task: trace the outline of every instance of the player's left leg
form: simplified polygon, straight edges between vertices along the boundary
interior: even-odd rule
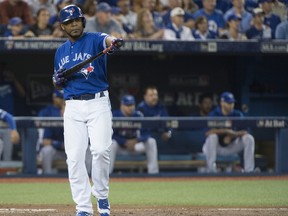
[[[150,137],[144,144],[145,152],[146,152],[147,162],[147,169],[149,174],[154,174],[159,173],[158,156],[158,152],[156,140],[154,138]],[[137,146],[134,147],[137,148]]]
[[[243,154],[244,160],[244,171],[247,172],[253,172],[255,167],[255,160],[254,156],[255,152],[255,141],[253,136],[249,134],[244,134],[246,135],[242,136],[241,140],[244,150],[244,156]]]
[[[92,156],[92,168],[91,175],[93,183],[92,193],[98,200],[98,210],[101,214],[105,213],[110,214],[110,206],[108,201],[109,187],[109,180],[110,158],[109,154],[112,141],[112,116],[109,98],[107,94],[105,97],[98,98],[88,101],[87,105],[87,109],[89,112],[87,122],[88,132],[90,140],[90,148]]]

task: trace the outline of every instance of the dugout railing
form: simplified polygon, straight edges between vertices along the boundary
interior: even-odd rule
[[[224,118],[202,117],[160,117],[158,118],[113,118],[113,128],[149,128],[156,131],[160,128],[171,128],[173,131],[181,133],[183,131],[187,132],[199,129],[208,128],[238,127],[245,128],[270,129],[275,131],[275,173],[284,173],[288,172],[288,159],[287,155],[288,149],[288,117],[242,117]],[[23,174],[37,174],[36,144],[38,136],[37,131],[38,128],[53,127],[63,127],[63,119],[56,117],[15,117],[21,136],[22,152],[22,160],[23,164],[22,171]],[[175,149],[170,149],[173,154],[173,151],[177,153],[177,146],[174,146]]]

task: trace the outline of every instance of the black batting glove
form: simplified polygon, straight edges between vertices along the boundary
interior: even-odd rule
[[[110,51],[109,50],[108,54],[113,54],[116,50],[120,49],[121,45],[122,47],[124,43],[124,41],[125,40],[121,39],[116,38],[118,39],[113,39],[111,43],[111,47],[112,47]]]
[[[62,68],[60,69],[54,73],[52,79],[54,86],[58,89],[62,89],[65,85],[68,80],[66,80],[68,79],[64,77],[64,72],[65,74],[66,69]]]

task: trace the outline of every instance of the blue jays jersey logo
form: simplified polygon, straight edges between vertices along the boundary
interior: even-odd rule
[[[94,68],[91,64],[90,62],[90,65],[88,67],[84,68],[83,67],[80,71],[80,73],[82,73],[86,79],[88,79],[90,73],[94,71]]]
[[[69,13],[71,17],[75,11],[75,9],[73,8],[69,9],[66,9],[65,12]]]

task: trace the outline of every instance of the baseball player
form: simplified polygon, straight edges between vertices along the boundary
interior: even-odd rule
[[[84,32],[85,24],[85,18],[80,8],[75,5],[69,5],[60,10],[60,21],[62,30],[66,33],[69,39],[56,50],[54,61],[54,66],[53,83],[56,88],[63,88],[66,107],[64,113],[64,145],[67,158],[68,171],[71,190],[73,199],[76,204],[76,216],[93,215],[93,209],[91,201],[91,194],[97,198],[98,211],[101,216],[110,216],[110,205],[108,200],[109,186],[109,172],[110,160],[109,153],[112,142],[112,116],[108,90],[109,85],[107,80],[106,55],[103,55],[91,63],[69,77],[65,78],[65,70],[100,52],[110,45],[114,50],[119,49],[118,42],[123,42],[123,40],[98,32],[94,33]],[[85,164],[85,155],[89,141],[92,158],[92,167],[91,176],[93,185],[91,186]]]
[[[147,170],[149,174],[155,174],[159,172],[159,169],[157,155],[158,157],[157,148],[157,144],[155,139],[151,137],[147,130],[130,129],[126,128],[122,128],[120,129],[114,129],[111,149],[110,158],[111,162],[110,167],[110,173],[114,172],[113,171],[115,158],[116,158],[116,154],[138,154],[145,153],[147,157]],[[135,98],[131,95],[124,95],[121,100],[120,109],[113,112],[113,117],[144,117],[140,112],[135,111]]]
[[[158,91],[156,87],[154,86],[149,86],[145,88],[143,98],[144,100],[139,103],[137,107],[137,111],[139,111],[146,117],[165,117],[169,116],[167,111],[163,104],[162,105],[159,101]],[[160,128],[159,131],[161,135],[162,140],[166,141],[170,139],[171,137],[171,129],[167,128]]]
[[[216,161],[216,155],[229,155],[239,153],[240,151],[244,151],[244,172],[250,172],[254,171],[254,154],[255,142],[253,136],[249,134],[247,130],[240,130],[236,128],[218,128],[216,129],[211,129],[206,132],[206,138],[205,142],[203,146],[203,151],[206,156],[207,172],[211,172],[213,173],[217,172]],[[225,92],[221,94],[220,101],[220,106],[216,107],[213,111],[209,113],[209,116],[221,117],[240,117],[244,114],[239,110],[233,109],[236,101],[233,94],[230,92]]]
[[[64,152],[64,145],[63,128],[38,128],[38,139],[37,143],[39,150],[38,160],[41,161],[43,174],[52,174],[53,172],[52,166],[53,160],[60,159],[66,159],[66,156]],[[39,117],[59,117],[63,116],[65,106],[63,96],[63,91],[54,90],[52,96],[52,104],[45,107],[40,110],[38,114]]]
[[[0,120],[5,121],[3,122],[7,123],[8,127],[10,130],[10,139],[12,144],[18,144],[20,141],[20,136],[18,132],[16,127],[16,123],[12,114],[9,113],[2,109],[0,109]],[[0,138],[0,159],[2,154],[2,153],[4,149],[4,140],[1,139],[1,136]],[[11,146],[11,152],[10,152],[12,155],[12,148]]]

